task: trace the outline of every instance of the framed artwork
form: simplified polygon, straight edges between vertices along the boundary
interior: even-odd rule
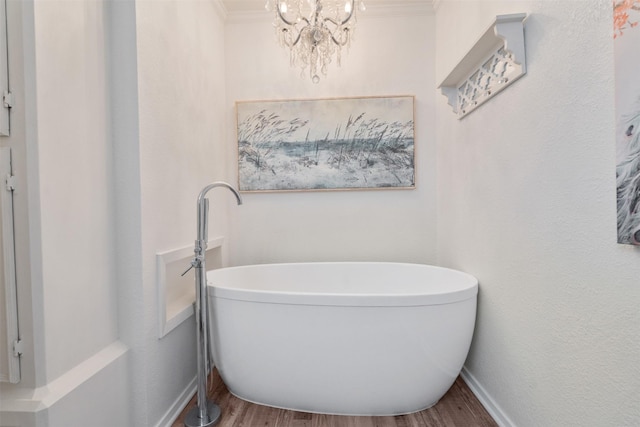
[[[640,0],[613,0],[614,18],[614,34],[616,126],[616,148],[617,226],[618,242],[624,244],[640,245],[640,80],[637,75],[640,65]]]
[[[244,192],[376,189],[415,189],[414,110],[414,96],[395,96],[390,97],[374,97],[265,101],[244,101],[236,103],[239,189]]]

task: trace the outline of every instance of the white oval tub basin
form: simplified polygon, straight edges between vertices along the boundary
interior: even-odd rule
[[[244,400],[270,406],[307,412],[347,415],[396,415],[414,412],[433,406],[449,389],[459,374],[469,350],[475,323],[478,282],[474,277],[458,271],[427,265],[392,263],[300,263],[245,266],[207,271],[211,340],[216,367],[231,393]]]

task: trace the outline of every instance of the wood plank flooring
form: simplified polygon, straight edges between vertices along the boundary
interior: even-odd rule
[[[227,389],[216,370],[214,370],[209,381],[209,398],[221,407],[222,417],[216,427],[498,427],[495,422],[462,380],[458,378],[446,395],[433,407],[420,412],[406,415],[385,417],[351,416],[341,416],[305,413],[269,407],[246,402],[232,395]],[[196,405],[195,395],[171,427],[182,427],[187,411]]]

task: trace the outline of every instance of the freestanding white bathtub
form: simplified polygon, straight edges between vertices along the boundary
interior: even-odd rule
[[[468,274],[434,266],[392,263],[300,263],[245,266],[213,270],[207,272],[213,355],[218,371],[232,394],[251,402],[298,411],[345,415],[395,415],[415,412],[432,406],[445,394],[457,377],[467,356],[475,323],[478,281]]]

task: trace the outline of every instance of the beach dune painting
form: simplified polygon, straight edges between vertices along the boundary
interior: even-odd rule
[[[244,192],[267,191],[349,190],[362,189],[415,189],[414,114],[414,96],[395,96],[391,97],[376,97],[265,101],[241,101],[236,103],[239,183],[239,189]]]

